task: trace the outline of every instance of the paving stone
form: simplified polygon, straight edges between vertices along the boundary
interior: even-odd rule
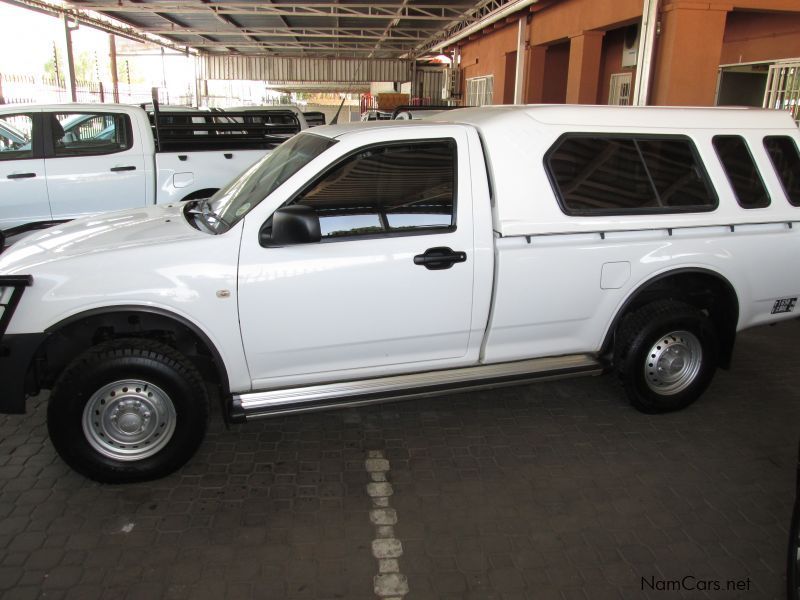
[[[754,587],[746,598],[776,598],[782,596],[786,536],[793,499],[800,392],[785,357],[793,355],[800,324],[795,323],[743,333],[738,341],[731,372],[719,372],[706,395],[689,409],[668,415],[644,416],[629,408],[614,377],[558,381],[333,412],[286,417],[224,428],[215,405],[207,439],[187,467],[159,481],[125,486],[100,486],[68,470],[45,439],[46,393],[29,401],[29,415],[0,417],[0,594],[4,598],[375,598],[375,577],[384,576],[386,594],[408,591],[407,598],[531,598],[588,599],[661,597],[642,593],[641,577],[680,577],[687,574],[723,580],[750,577]],[[380,543],[380,561],[372,553],[375,539]]]

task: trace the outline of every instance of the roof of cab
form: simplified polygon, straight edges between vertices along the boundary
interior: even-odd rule
[[[790,115],[785,111],[740,107],[653,107],[574,105],[501,105],[485,107],[452,110],[427,120],[468,123],[480,128],[489,127],[495,122],[524,121],[531,119],[544,125],[551,125],[605,127],[680,128],[761,129],[784,128],[792,124]]]
[[[116,103],[53,103],[51,104],[10,104],[0,105],[0,109],[3,113],[16,112],[40,112],[44,111],[51,112],[65,113],[84,112],[82,111],[93,112],[125,111],[134,110],[142,110],[140,106],[136,105]],[[185,110],[192,110],[190,107]]]
[[[368,129],[399,127],[422,127],[445,123],[471,125],[485,132],[496,127],[506,128],[518,124],[523,127],[533,121],[545,127],[567,126],[572,130],[583,128],[594,130],[599,128],[608,129],[632,130],[638,128],[649,130],[658,129],[717,129],[721,130],[768,129],[785,129],[794,125],[791,117],[787,111],[739,107],[653,107],[570,105],[499,105],[444,111],[421,120],[403,120],[360,122],[314,127],[314,134],[335,138],[348,133]]]

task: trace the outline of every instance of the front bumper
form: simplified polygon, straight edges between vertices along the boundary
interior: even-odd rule
[[[0,342],[0,413],[11,414],[23,414],[26,410],[26,395],[31,388],[28,377],[32,374],[30,367],[34,355],[46,337],[47,333],[35,333],[31,334],[15,334],[3,336]]]
[[[0,413],[25,413],[26,381],[32,358],[46,334],[42,333],[4,335],[26,288],[32,285],[33,279],[31,275],[2,275],[0,279]]]

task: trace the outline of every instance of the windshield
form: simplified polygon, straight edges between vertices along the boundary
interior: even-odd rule
[[[217,192],[210,200],[210,209],[218,218],[218,223],[229,229],[270,194],[304,166],[334,144],[336,140],[313,134],[298,134],[282,144],[274,151],[256,163],[231,183]]]

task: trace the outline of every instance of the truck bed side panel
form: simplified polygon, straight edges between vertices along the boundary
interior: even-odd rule
[[[614,318],[627,299],[651,278],[680,269],[700,269],[717,273],[729,281],[737,292],[740,311],[737,330],[795,317],[795,313],[770,314],[777,299],[800,298],[800,279],[795,258],[800,251],[800,233],[797,222],[792,227],[786,222],[769,224],[711,227],[626,232],[519,237],[499,239],[497,245],[497,292],[484,355],[486,363],[553,355],[599,351]]]

